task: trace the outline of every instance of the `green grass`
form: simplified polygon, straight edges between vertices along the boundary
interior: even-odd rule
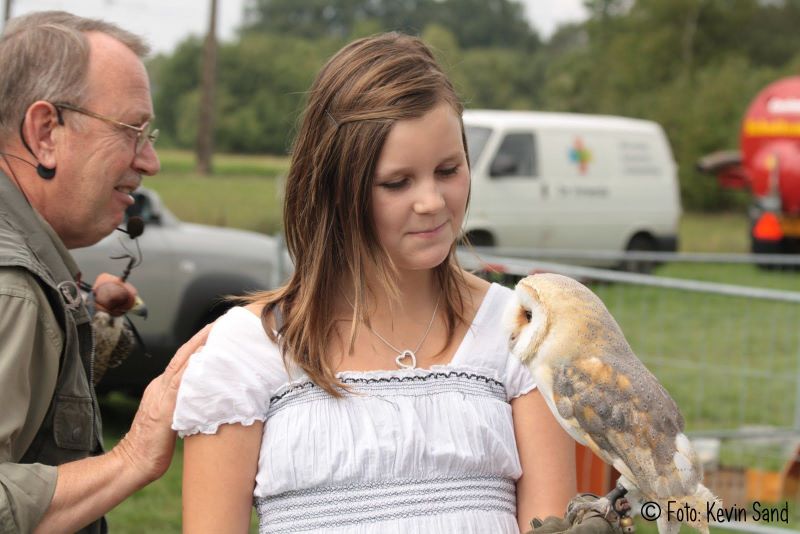
[[[800,515],[794,504],[789,502],[789,520],[788,524],[779,522],[773,523],[756,522],[753,518],[752,511],[748,508],[745,525],[749,525],[767,526],[795,531],[800,528]],[[656,526],[656,522],[647,521],[638,516],[635,520],[636,534],[658,534],[658,530]],[[716,527],[711,527],[710,532],[714,534],[723,534],[737,531]],[[697,531],[682,524],[679,534],[696,534]],[[779,506],[784,505],[781,502]]]
[[[746,213],[717,213],[713,214],[691,213],[684,213],[679,224],[679,244],[681,252],[711,252],[744,253],[749,252],[749,223]]]
[[[623,284],[592,284],[592,288],[604,301],[618,322],[635,352],[662,383],[680,406],[690,430],[734,429],[743,426],[768,425],[791,427],[794,422],[794,401],[797,389],[799,333],[796,327],[800,320],[800,305]]]
[[[181,496],[182,444],[179,440],[174,458],[168,471],[162,478],[139,491],[124,501],[107,515],[111,531],[121,534],[131,534],[145,532],[179,533],[181,529]],[[100,399],[103,418],[106,450],[110,450],[129,428],[137,406],[137,401],[123,395],[114,393]]]
[[[194,175],[164,175],[147,181],[146,185],[159,193],[164,203],[180,219],[186,222],[192,222],[237,228],[271,234],[278,232],[281,226],[281,214],[275,178],[269,178],[253,176],[227,177],[206,177]]]
[[[285,172],[288,168],[288,157],[282,156],[267,156],[224,154],[216,154],[213,160],[213,174],[221,177],[244,176],[254,176],[272,178]],[[178,174],[183,175],[189,175],[196,174],[196,166],[193,154],[189,151],[169,149],[171,150],[159,150],[158,154],[161,162],[161,174],[166,175]]]
[[[592,287],[604,300],[621,325],[635,351],[664,384],[680,406],[690,430],[731,427],[741,425],[769,425],[786,426],[792,423],[798,373],[800,306],[617,284],[596,284]],[[191,153],[178,151],[162,151],[163,173],[144,182],[159,193],[167,206],[182,220],[274,233],[281,229],[279,182],[288,167],[288,158],[231,156],[215,157],[216,175],[206,178],[195,173]],[[180,532],[181,503],[180,498],[182,450],[180,442],[172,465],[166,476],[129,499],[108,515],[114,532]],[[745,214],[688,214],[684,214],[679,228],[682,252],[748,252],[748,222]],[[656,275],[795,291],[800,291],[800,273],[767,271],[744,265],[672,264],[659,267]],[[772,445],[733,447],[728,443],[723,449],[723,460],[736,464],[774,468],[786,460],[783,450]],[[127,430],[136,403],[115,397],[102,403],[109,445]],[[640,534],[656,532],[653,524],[641,520],[637,524]],[[793,524],[800,523],[795,510]]]
[[[169,469],[163,477],[134,494],[110,512],[107,516],[111,532],[118,534],[138,534],[146,532],[163,534],[180,533],[182,524],[181,485],[183,458],[183,441],[178,439],[174,457]],[[138,404],[136,400],[118,393],[112,393],[100,399],[104,428],[104,437],[106,450],[110,450],[119,440],[129,428]],[[257,516],[253,511],[250,532],[254,533],[258,532]]]
[[[215,175],[203,176],[195,172],[192,154],[183,151],[167,150],[159,153],[162,161],[162,171],[158,176],[146,178],[144,185],[158,192],[166,206],[182,221],[238,228],[272,234],[281,229],[281,207],[278,184],[288,169],[288,157],[261,156],[218,155],[215,159]]]
[[[708,264],[674,263],[661,266],[653,273],[659,276],[712,282],[789,291],[800,291],[800,277],[798,271],[786,270],[767,271],[751,265],[739,264]]]

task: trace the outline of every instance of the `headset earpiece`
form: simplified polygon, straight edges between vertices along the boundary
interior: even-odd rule
[[[48,168],[40,163],[36,167],[36,171],[39,176],[45,180],[49,180],[53,179],[56,173],[56,168]]]

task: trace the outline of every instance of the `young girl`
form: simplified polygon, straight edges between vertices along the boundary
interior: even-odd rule
[[[255,296],[247,307],[236,307],[217,321],[203,350],[191,359],[180,388],[173,426],[185,439],[183,495],[184,532],[247,532],[253,502],[258,510],[261,533],[316,532],[395,533],[516,533],[535,516],[561,515],[575,489],[574,444],[551,415],[527,370],[510,356],[500,318],[512,291],[461,270],[454,252],[469,199],[470,177],[460,101],[427,47],[416,38],[392,33],[359,40],[343,48],[323,67],[311,89],[286,182],[284,227],[295,270],[287,286]]]

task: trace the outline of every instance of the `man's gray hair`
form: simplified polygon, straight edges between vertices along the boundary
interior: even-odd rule
[[[105,33],[121,42],[141,58],[149,53],[149,46],[139,37],[108,22],[80,17],[61,11],[45,11],[10,19],[0,39],[0,145],[4,144],[10,135],[17,133],[28,107],[35,102],[41,100],[56,102],[61,101],[81,105],[86,89],[90,48],[86,33],[91,32]]]

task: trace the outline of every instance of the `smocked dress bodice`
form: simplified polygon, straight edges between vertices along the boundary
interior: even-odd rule
[[[338,378],[349,388],[342,398],[334,398],[296,370],[287,368],[277,347],[267,336],[258,317],[243,308],[233,308],[215,324],[204,348],[190,359],[179,390],[173,426],[182,437],[200,432],[215,433],[220,424],[265,422],[253,495],[262,533],[321,532],[326,533],[517,533],[515,482],[521,475],[509,400],[535,388],[528,371],[509,355],[500,319],[512,291],[493,283],[450,364],[430,368],[338,373]]]

